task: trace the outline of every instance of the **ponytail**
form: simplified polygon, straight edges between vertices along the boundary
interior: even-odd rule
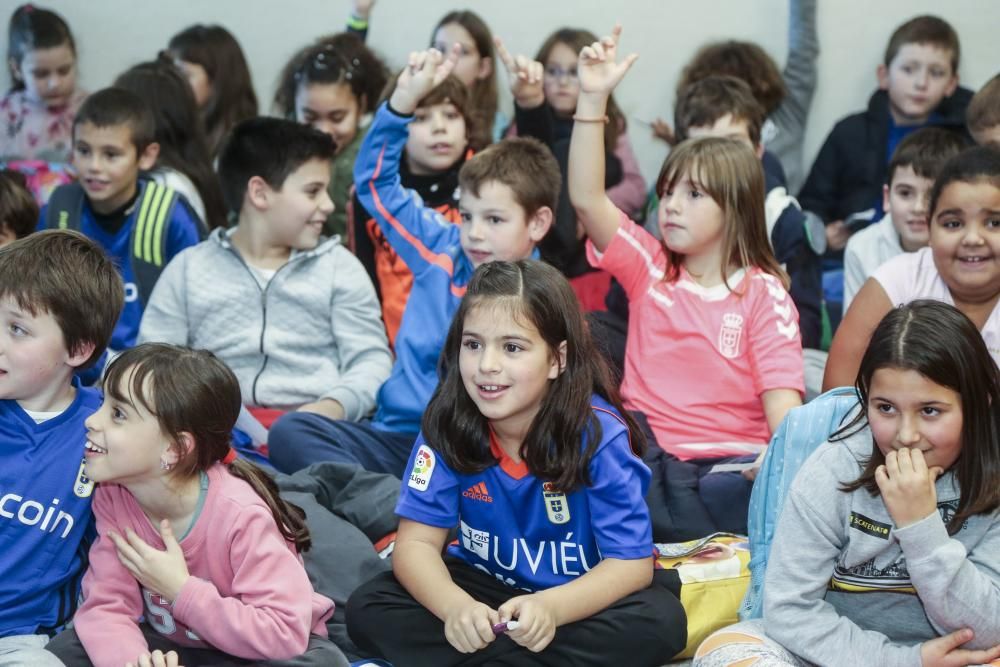
[[[297,553],[305,553],[311,546],[311,540],[305,520],[305,512],[299,507],[282,499],[279,495],[279,490],[274,480],[258,466],[246,460],[235,457],[228,463],[229,455],[222,462],[232,475],[248,483],[254,491],[268,506],[281,533],[286,540],[294,543]]]

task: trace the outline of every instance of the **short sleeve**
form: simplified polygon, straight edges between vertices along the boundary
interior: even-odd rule
[[[590,463],[589,469],[592,485],[585,490],[595,539],[602,557],[628,560],[642,559],[652,555],[653,549],[651,522],[645,496],[650,480],[650,471],[639,457],[631,451],[627,430],[623,431],[597,450]]]
[[[873,272],[872,276],[884,290],[893,306],[907,303],[914,298],[914,287],[917,287],[918,294],[922,281],[922,264],[921,260],[924,255],[923,251],[915,253],[905,253],[897,256],[884,263]]]
[[[748,348],[751,356],[754,387],[757,394],[776,389],[793,389],[804,395],[804,368],[801,337],[798,325],[798,314],[792,299],[777,278],[762,272],[752,274],[752,289],[756,290],[753,317],[750,331],[751,339]]]
[[[665,256],[660,242],[648,232],[621,212],[620,227],[603,253],[598,251],[589,239],[586,243],[586,250],[589,263],[594,267],[609,272],[622,284],[630,301],[634,301],[643,294],[651,283],[662,280],[664,276]]]
[[[403,476],[402,488],[396,510],[398,516],[432,526],[443,528],[451,528],[458,525],[459,517],[460,486],[458,476],[444,462],[439,453],[428,445],[421,434],[417,439]]]

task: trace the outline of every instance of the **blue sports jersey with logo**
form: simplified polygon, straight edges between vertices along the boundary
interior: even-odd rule
[[[94,484],[85,476],[83,468],[85,433],[84,420],[100,407],[101,397],[97,390],[79,387],[79,380],[74,380],[77,391],[74,401],[63,413],[38,425],[14,400],[0,400],[0,637],[36,633],[39,628],[49,628],[68,621],[76,600],[82,565],[81,543],[91,525],[91,498]]]
[[[591,402],[603,433],[589,466],[591,485],[564,495],[549,482],[533,477],[524,464],[517,464],[507,457],[494,441],[489,444],[498,464],[476,474],[462,474],[452,470],[422,434],[417,438],[403,481],[402,492],[395,512],[401,517],[441,528],[459,527],[458,543],[448,547],[448,552],[510,586],[530,591],[542,590],[568,582],[594,568],[603,557],[630,560],[651,557],[653,550],[650,519],[644,499],[651,475],[642,460],[631,451],[628,431],[615,409],[596,395]]]

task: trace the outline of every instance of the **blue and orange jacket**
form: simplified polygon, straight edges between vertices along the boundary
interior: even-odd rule
[[[382,310],[382,315],[390,345],[394,346],[403,315],[413,284],[412,271],[393,248],[373,215],[367,210],[355,193],[352,210],[349,215],[351,228],[349,235],[350,248],[363,264],[377,290]],[[462,166],[472,154],[471,148],[465,155],[444,172],[429,176],[415,175],[407,170],[405,160],[401,160],[399,166],[400,180],[403,187],[418,194],[425,206],[434,209],[447,220],[456,224],[461,223],[458,202],[458,174]]]
[[[437,363],[449,326],[463,296],[474,269],[460,246],[460,227],[423,202],[417,193],[401,186],[400,164],[412,116],[400,116],[384,104],[378,109],[355,162],[354,179],[359,201],[373,217],[381,233],[413,275],[412,291],[404,309],[395,341],[396,360],[389,378],[382,386],[377,395],[377,410],[373,425],[381,430],[416,433],[420,430],[421,417],[438,382]]]

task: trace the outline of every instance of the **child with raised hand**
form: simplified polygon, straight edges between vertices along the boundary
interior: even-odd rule
[[[229,130],[241,121],[258,115],[258,105],[245,55],[235,37],[222,26],[196,24],[185,29],[171,38],[166,52],[188,79],[203,120],[205,132],[211,156],[217,154]]]
[[[480,150],[493,142],[500,140],[507,125],[507,118],[498,109],[498,96],[494,39],[488,26],[478,14],[469,10],[448,12],[437,24],[432,35],[432,47],[443,53],[448,53],[458,44],[459,54],[453,73],[469,90],[471,107],[475,116],[474,132],[470,136],[470,144],[473,149]]]
[[[353,167],[370,118],[388,78],[385,65],[355,34],[343,33],[322,38],[295,54],[284,67],[275,97],[275,108],[281,116],[310,126],[331,136],[336,144],[336,153],[332,163],[330,184],[328,190],[335,207],[323,229],[327,236],[340,235],[346,243],[350,195],[354,186]]]
[[[645,439],[620,403],[606,367],[594,347],[573,292],[560,272],[540,261],[491,262],[479,267],[451,324],[442,356],[442,378],[423,418],[422,430],[412,450],[396,514],[401,517],[393,558],[393,572],[380,575],[358,589],[348,602],[348,629],[355,643],[399,665],[541,664],[554,665],[661,665],[683,648],[686,632],[674,572],[653,569],[651,527],[643,496],[650,474],[640,458]],[[445,549],[450,529],[459,526],[459,542]]]
[[[100,410],[87,419],[86,476],[98,484],[93,503],[99,537],[89,553],[90,566],[83,580],[83,601],[74,619],[74,628],[57,636],[47,648],[67,664],[105,666],[148,663],[151,651],[174,654],[184,666],[245,664],[238,660],[279,661],[294,659],[293,665],[348,665],[345,656],[326,639],[326,623],[334,603],[314,592],[299,555],[311,545],[302,510],[281,500],[273,480],[253,464],[236,457],[229,436],[242,406],[239,384],[232,372],[210,352],[159,344],[145,344],[124,352],[109,365],[104,382],[105,398]]]
[[[282,471],[293,472],[320,460],[356,463],[372,471],[402,475],[428,401],[438,383],[437,364],[447,327],[460,303],[475,268],[490,261],[521,259],[536,256],[536,245],[547,233],[560,186],[559,169],[549,150],[533,139],[508,139],[490,146],[464,162],[458,174],[460,224],[453,224],[403,184],[401,170],[410,134],[418,132],[416,114],[426,98],[437,95],[442,82],[452,81],[463,93],[465,89],[450,75],[458,55],[454,50],[447,59],[437,50],[413,53],[387,103],[380,106],[361,148],[354,173],[360,201],[375,216],[373,223],[413,274],[413,290],[405,304],[395,342],[396,359],[389,378],[378,391],[376,417],[370,422],[356,423],[332,420],[319,415],[289,413],[273,424],[268,439],[271,461]],[[438,137],[446,117],[438,116],[418,128],[423,137]]]
[[[960,666],[985,664],[1000,657],[1000,415],[1000,373],[975,324],[954,307],[935,301],[916,301],[891,310],[874,330],[858,371],[855,385],[861,406],[855,418],[816,450],[797,474],[779,519],[767,568],[763,618],[727,628],[706,639],[695,656],[695,667],[716,667],[757,663],[771,665],[887,665]]]
[[[708,513],[700,532],[723,530],[745,532],[751,482],[732,472],[710,472],[718,462],[748,460],[761,453],[787,410],[800,404],[803,387],[802,351],[795,307],[786,290],[787,279],[772,255],[765,224],[763,172],[758,158],[744,141],[712,137],[689,140],[673,150],[664,164],[656,187],[662,196],[657,218],[664,240],[659,241],[619,210],[604,192],[601,153],[608,97],[638,56],[617,61],[618,26],[610,36],[581,50],[579,66],[580,92],[570,150],[569,193],[587,234],[589,259],[596,266],[610,272],[623,286],[631,304],[622,391],[628,408],[643,412],[661,449],[696,466],[693,484]],[[669,510],[651,501],[656,536],[657,513]],[[650,461],[659,468],[663,459]]]
[[[929,245],[914,252],[900,254],[879,267],[863,285],[848,310],[832,342],[823,384],[824,389],[847,385],[852,382],[873,330],[894,306],[918,299],[933,299],[954,305],[977,325],[993,358],[1000,360],[1000,197],[1000,146],[986,145],[968,149],[955,155],[943,166],[930,192],[928,205]]]
[[[26,3],[15,10],[9,22],[7,56],[13,86],[0,102],[0,159],[38,160],[63,163],[69,160],[72,144],[72,126],[74,116],[87,94],[77,87],[77,57],[74,39],[64,19],[57,13]]]
[[[202,126],[189,84],[179,70],[165,58],[135,65],[117,77],[113,86],[129,90],[145,100],[154,118],[155,126],[154,139],[159,148],[154,167],[145,173],[150,179],[183,194],[208,230],[228,225],[219,182],[214,172]]]

